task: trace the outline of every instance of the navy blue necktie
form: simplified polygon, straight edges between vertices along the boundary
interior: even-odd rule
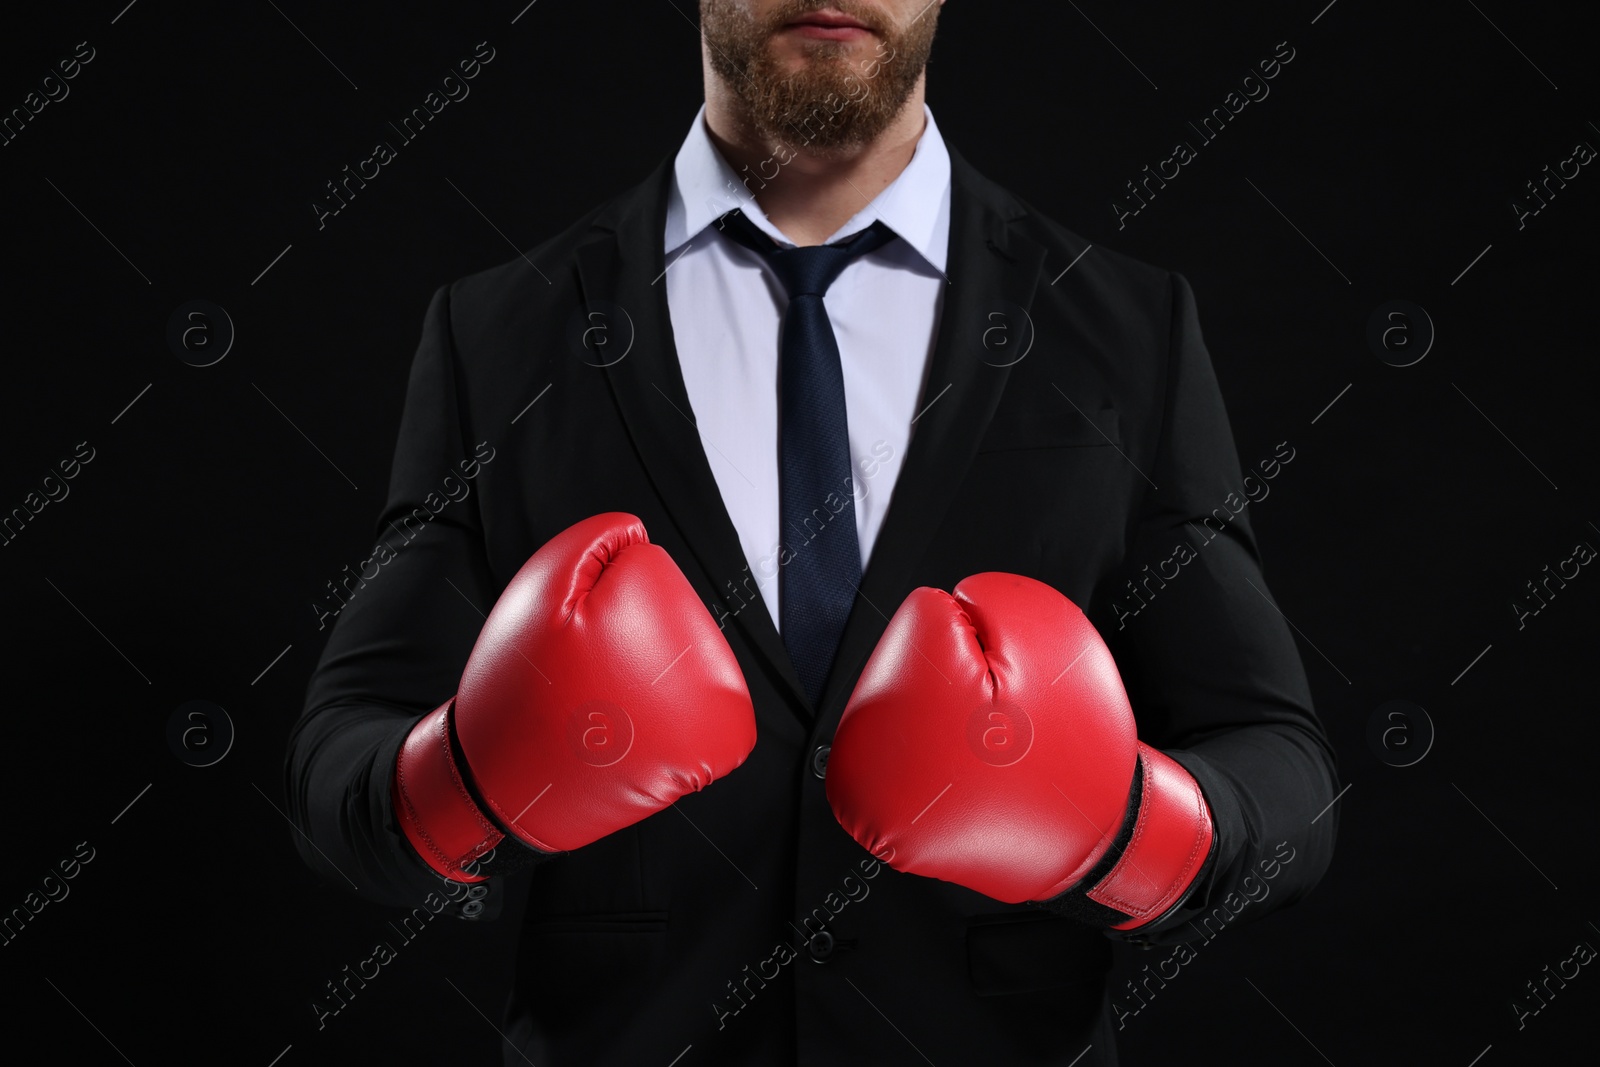
[[[717,220],[727,235],[764,256],[786,289],[790,301],[783,318],[779,356],[781,565],[779,580],[781,634],[808,697],[817,706],[862,576],[856,526],[846,404],[840,354],[822,297],[850,260],[880,247],[897,236],[881,221],[839,244],[788,248],[778,245],[737,208]]]

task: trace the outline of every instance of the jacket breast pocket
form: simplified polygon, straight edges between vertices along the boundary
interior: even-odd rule
[[[1075,600],[1088,595],[1104,568],[1120,556],[1130,514],[1145,487],[1123,441],[1124,428],[1117,409],[1092,407],[1087,399],[1079,399],[1079,411],[1051,389],[1051,396],[1002,402],[988,426],[973,461],[947,508],[932,562],[952,583],[979,571],[1008,571],[1042,580]]]
[[[1058,397],[1059,405],[1042,406],[1035,404],[1009,409],[1003,406],[995,415],[979,445],[978,454],[1039,449],[1121,446],[1119,417],[1116,409],[1078,410]]]

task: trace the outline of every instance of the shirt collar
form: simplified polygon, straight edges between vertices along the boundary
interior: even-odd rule
[[[940,224],[950,188],[950,156],[930,110],[924,103],[925,126],[909,163],[893,182],[828,238],[828,243],[881,220],[942,275],[946,269],[948,223]],[[668,260],[726,211],[743,206],[752,222],[781,245],[793,246],[762,213],[738,174],[712,143],[705,122],[705,106],[703,102],[676,156],[664,235]]]

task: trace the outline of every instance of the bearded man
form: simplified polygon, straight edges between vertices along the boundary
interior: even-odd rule
[[[483,923],[519,915],[517,976],[499,1022],[506,1065],[1114,1065],[1116,1018],[1143,996],[1106,987],[1115,942],[1176,946],[1276,910],[1309,892],[1329,864],[1337,825],[1335,768],[1290,630],[1268,594],[1248,514],[1232,509],[1242,472],[1186,279],[1090,244],[984,177],[942,139],[923,94],[941,0],[701,0],[705,100],[680,148],[645,179],[522,256],[437,290],[413,362],[373,576],[349,586],[286,755],[287,792],[305,861],[377,901]]]

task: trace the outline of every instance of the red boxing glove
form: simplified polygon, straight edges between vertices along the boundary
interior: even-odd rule
[[[833,740],[826,773],[826,793],[840,824],[864,847],[897,870],[951,881],[1007,903],[1046,902],[1126,931],[1161,918],[1184,897],[1208,856],[1213,837],[1211,815],[1198,784],[1180,764],[1137,740],[1135,720],[1111,654],[1078,607],[1047,584],[1015,575],[990,571],[964,579],[951,594],[925,587],[916,589],[899,608],[857,682]]]
[[[704,605],[664,549],[649,543],[643,524],[632,515],[606,512],[578,523],[544,544],[517,572],[488,616],[465,668],[456,697],[416,723],[401,748],[391,786],[397,820],[420,857],[441,876],[466,883],[485,880],[471,866],[508,834],[542,852],[570,851],[643,819],[741,766],[757,741],[753,706],[736,658]]]

